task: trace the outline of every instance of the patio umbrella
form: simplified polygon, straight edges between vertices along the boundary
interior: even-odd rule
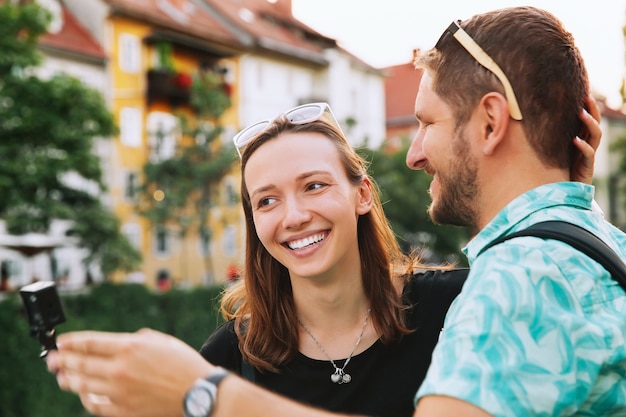
[[[0,247],[3,247],[17,251],[29,258],[39,254],[51,251],[51,250],[64,245],[65,243],[63,239],[39,233],[29,233],[22,235],[0,235]]]

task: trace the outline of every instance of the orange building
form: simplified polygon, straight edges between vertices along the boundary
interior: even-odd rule
[[[392,152],[398,150],[415,136],[418,126],[417,120],[414,114],[414,108],[415,100],[421,78],[422,70],[416,69],[411,61],[407,63],[385,68],[384,71],[386,76],[385,83],[386,134],[387,140],[385,144],[387,150]]]

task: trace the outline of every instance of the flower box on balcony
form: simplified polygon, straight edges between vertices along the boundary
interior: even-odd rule
[[[147,73],[147,98],[148,104],[160,101],[168,102],[172,107],[176,107],[189,104],[190,96],[190,89],[192,80],[190,75],[185,73],[173,73],[168,71],[158,70],[149,70]]]

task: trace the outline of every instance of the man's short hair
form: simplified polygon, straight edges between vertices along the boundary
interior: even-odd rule
[[[496,62],[510,81],[521,110],[523,129],[530,143],[544,162],[550,166],[567,169],[570,165],[573,137],[580,134],[583,127],[579,114],[589,93],[588,77],[582,56],[574,43],[574,38],[554,15],[544,10],[528,6],[501,9],[477,15],[459,24],[465,31]],[[494,91],[504,94],[504,86],[495,75],[476,61],[453,36],[448,35],[439,40],[437,47],[416,58],[416,65],[429,71],[433,79],[433,90],[452,107],[458,127],[462,126],[469,118],[476,105],[485,94]]]

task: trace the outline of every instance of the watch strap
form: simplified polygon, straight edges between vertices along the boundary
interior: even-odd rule
[[[229,372],[224,369],[220,367],[218,367],[216,372],[214,372],[205,378],[205,380],[213,384],[217,387],[218,387],[221,382],[225,377],[229,375]]]
[[[218,386],[225,377],[229,375],[228,371],[220,367],[217,367],[216,371],[204,378],[199,378],[185,395],[183,403],[184,415],[186,417],[209,417],[214,409],[217,396],[217,390]],[[199,410],[196,408],[189,408],[189,402],[192,401],[194,390],[203,390],[209,395],[209,401],[205,410]]]

